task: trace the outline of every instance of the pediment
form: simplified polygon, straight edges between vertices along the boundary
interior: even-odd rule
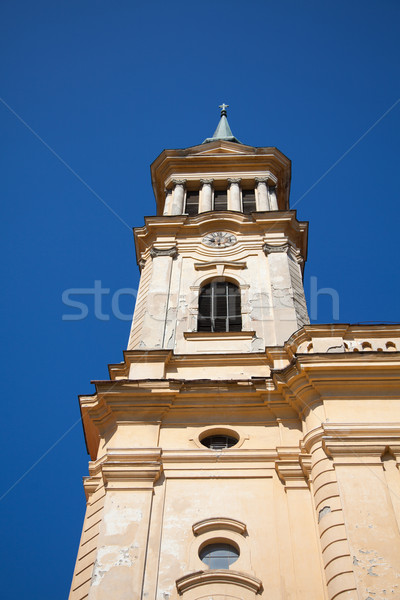
[[[246,155],[254,153],[254,148],[250,146],[245,146],[245,145],[232,142],[224,141],[219,141],[217,142],[211,142],[190,148],[189,151],[189,155],[215,156],[216,155]]]

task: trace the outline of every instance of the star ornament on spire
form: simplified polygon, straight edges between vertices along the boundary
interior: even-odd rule
[[[218,107],[221,109],[221,116],[226,116],[227,112],[226,109],[230,106],[224,103]]]

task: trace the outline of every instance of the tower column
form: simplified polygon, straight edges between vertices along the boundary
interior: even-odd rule
[[[271,185],[273,186],[268,186],[268,192],[270,208],[272,210],[279,210],[277,198],[276,189],[276,185]]]
[[[228,178],[228,182],[230,185],[230,194],[228,200],[228,210],[237,211],[241,211],[240,188],[239,183],[240,185],[241,179],[239,178]]]
[[[268,195],[268,190],[267,186],[268,178],[260,177],[256,177],[255,180],[257,188],[257,211],[269,211],[270,207]]]
[[[186,179],[179,180],[174,178],[173,182],[175,187],[174,187],[172,203],[172,208],[171,215],[179,215],[183,214],[183,208],[185,189]]]
[[[200,197],[199,209],[199,213],[210,211],[212,210],[212,189],[213,179],[199,179],[202,186]]]

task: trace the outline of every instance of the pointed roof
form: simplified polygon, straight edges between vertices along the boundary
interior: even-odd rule
[[[221,108],[221,117],[217,127],[212,137],[204,140],[203,144],[219,140],[229,141],[237,143],[242,143],[235,137],[234,137],[230,128],[227,118],[227,109],[229,105],[223,104],[218,107]]]

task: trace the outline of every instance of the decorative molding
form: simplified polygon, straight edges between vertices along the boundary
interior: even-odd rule
[[[222,530],[229,530],[244,535],[247,533],[246,525],[242,522],[236,520],[223,517],[216,518],[205,519],[196,523],[192,526],[192,530],[195,536],[211,531]]]
[[[179,594],[181,595],[187,591],[199,586],[210,584],[230,584],[242,587],[256,594],[260,593],[263,588],[260,580],[246,573],[230,570],[209,570],[205,571],[198,571],[182,577],[176,581],[176,586]]]
[[[168,249],[163,249],[152,247],[150,250],[150,256],[153,258],[161,256],[165,256],[175,258],[178,254],[178,252],[176,246],[175,246]]]

